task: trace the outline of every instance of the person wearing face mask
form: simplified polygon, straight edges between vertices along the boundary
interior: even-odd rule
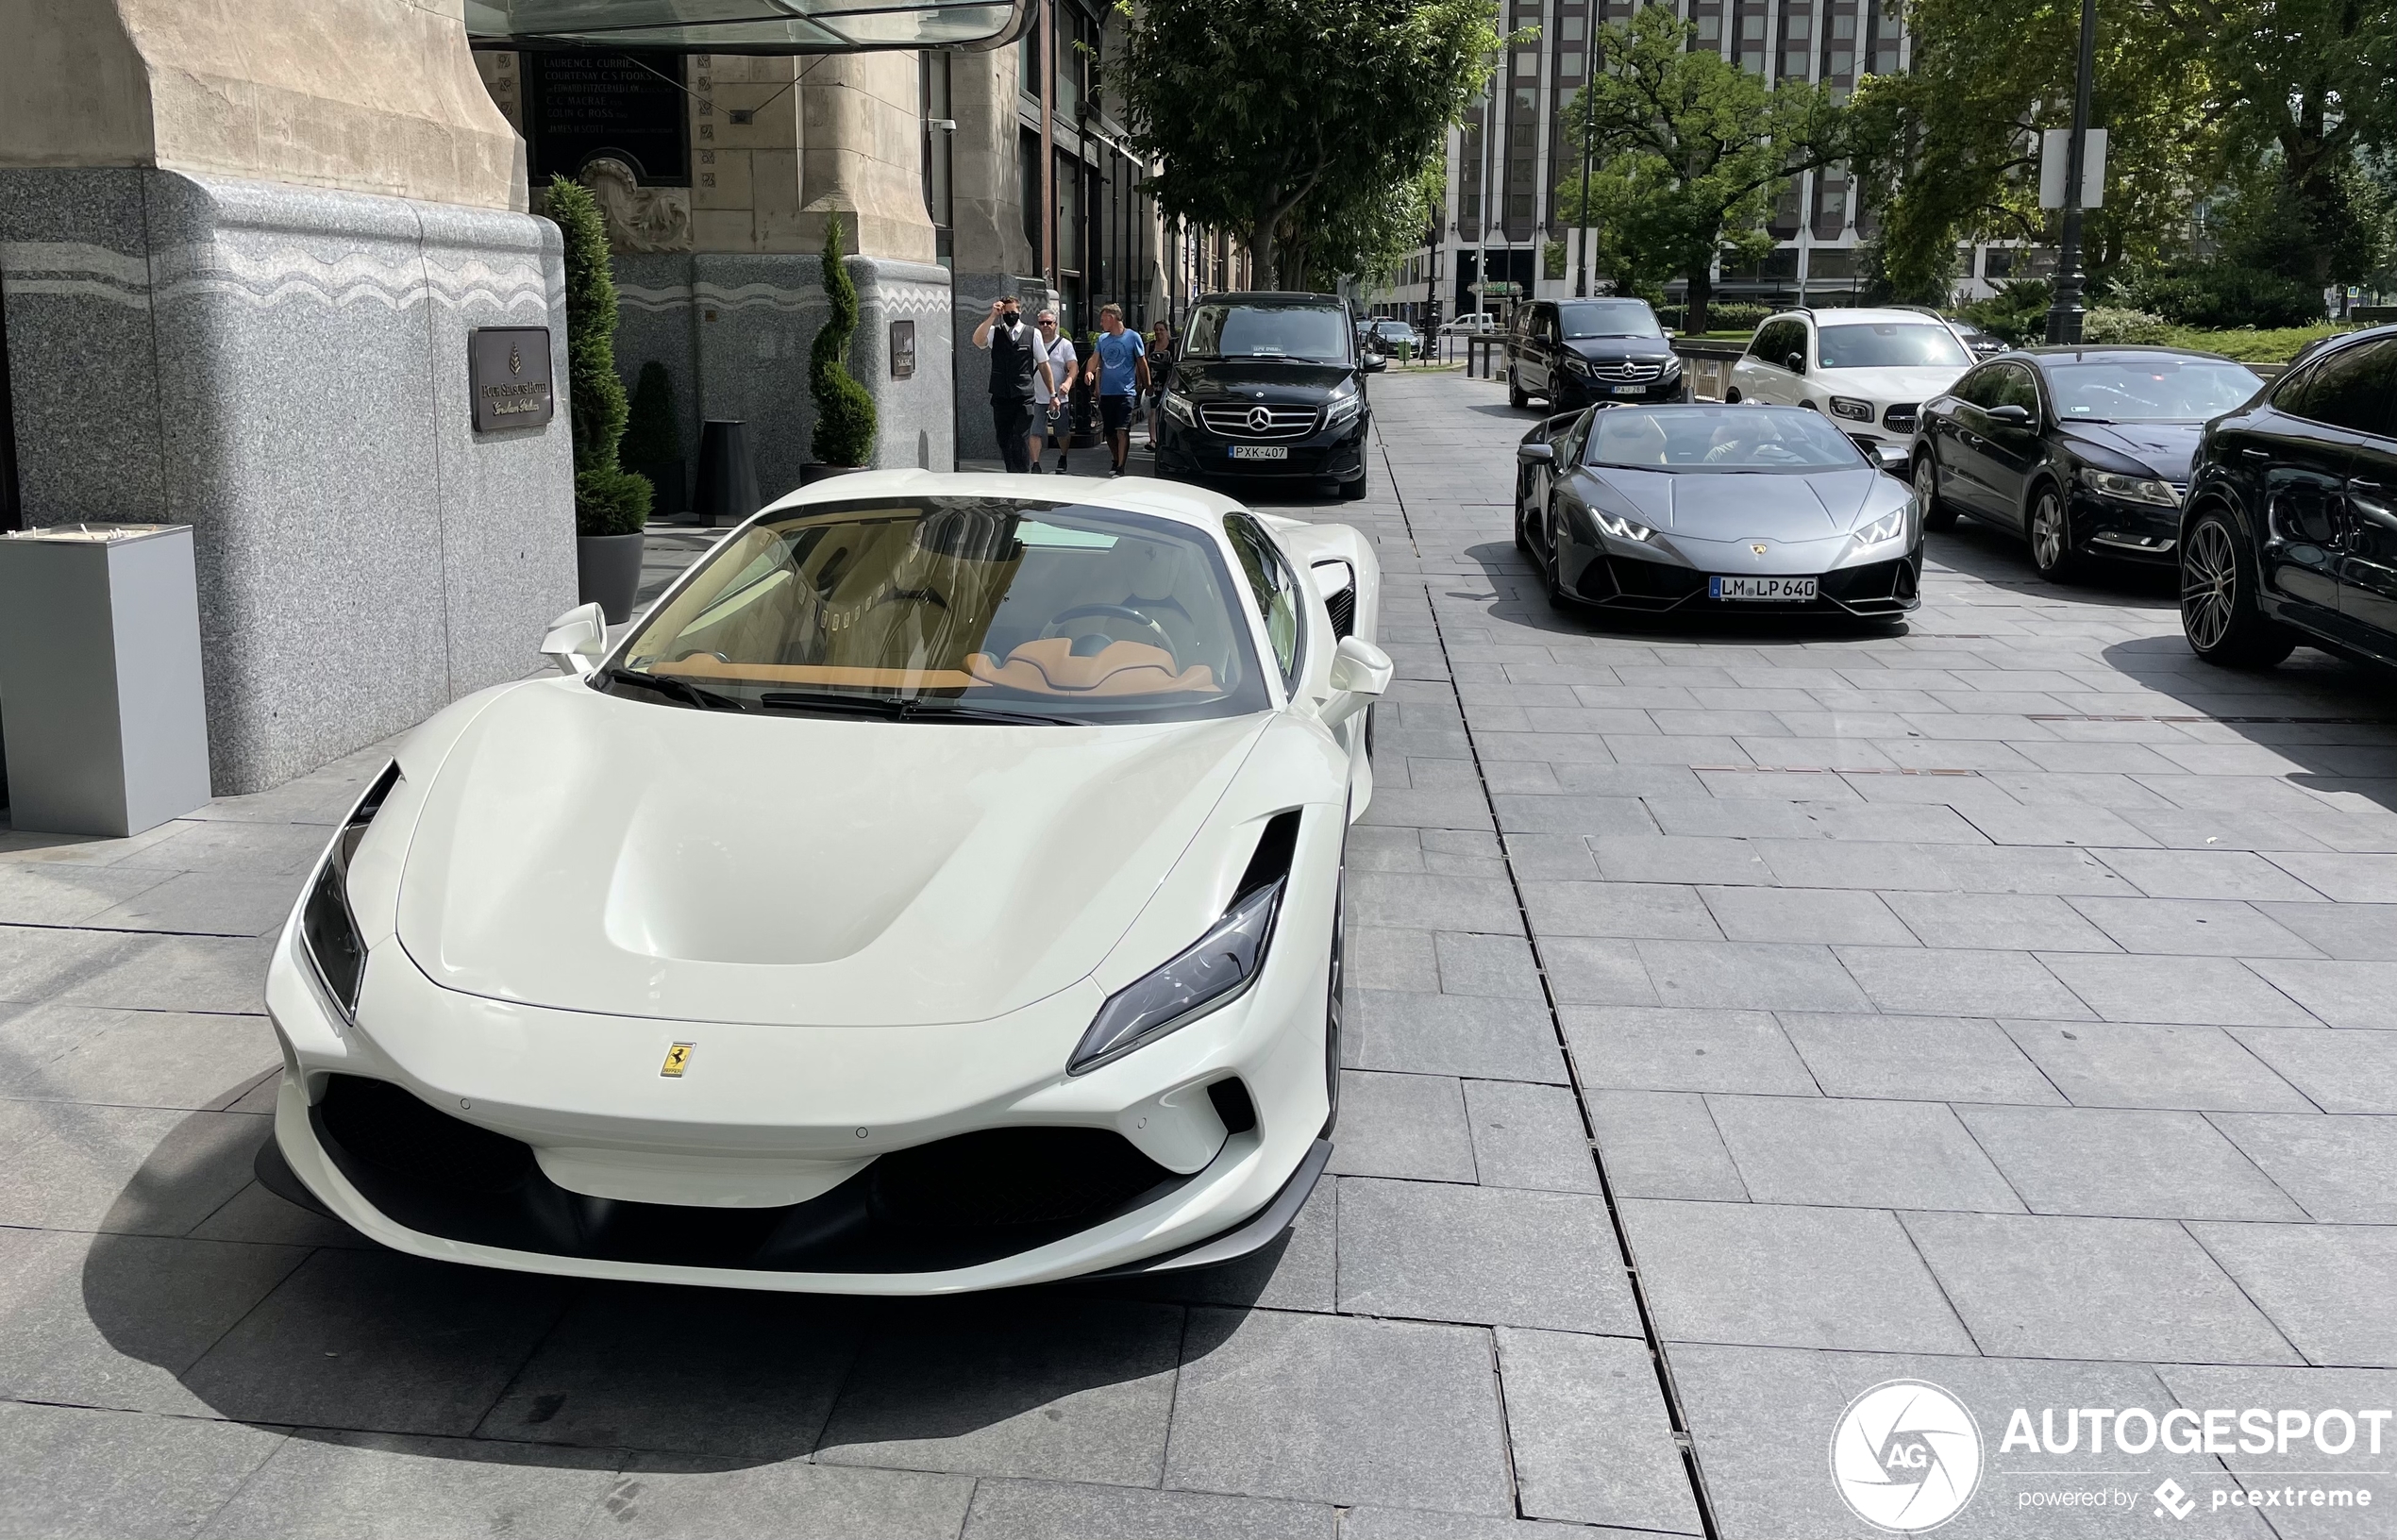
[[[1045,382],[1053,395],[1056,388],[1055,376],[1031,327],[1024,323],[1018,296],[1007,295],[993,301],[988,316],[973,332],[973,344],[991,353],[989,391],[995,425],[1006,471],[1021,473],[1032,469],[1029,451],[1035,379]]]
[[[1047,381],[1038,381],[1034,391],[1035,410],[1029,445],[1031,469],[1040,473],[1045,442],[1061,448],[1057,474],[1068,474],[1071,427],[1063,417],[1068,404],[1063,393],[1052,392]],[[1070,383],[1079,361],[1073,341],[1061,333],[1054,311],[1044,309],[1038,316],[1036,345],[1044,352],[1055,380]]]

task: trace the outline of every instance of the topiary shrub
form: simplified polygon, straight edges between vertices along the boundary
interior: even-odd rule
[[[828,221],[822,261],[823,280],[830,313],[812,343],[810,384],[815,413],[810,450],[820,464],[854,467],[869,464],[878,430],[874,399],[846,368],[846,354],[860,316],[856,290],[842,259],[842,222],[836,214]]]
[[[628,419],[628,399],[614,364],[612,342],[618,320],[618,299],[612,280],[604,219],[590,191],[562,176],[552,176],[545,211],[562,230],[567,317],[568,381],[576,477],[578,534],[587,536],[638,533],[645,525],[653,492],[647,479],[621,468],[617,448]]]

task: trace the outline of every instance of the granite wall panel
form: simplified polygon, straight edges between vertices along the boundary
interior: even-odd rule
[[[563,408],[547,427],[478,437],[467,410],[464,329],[476,324],[549,322],[562,349],[562,280],[555,226],[525,215],[160,172],[0,171],[0,261],[26,511],[33,524],[142,517],[194,526],[214,790],[223,795],[264,788],[420,720],[452,698],[534,668],[542,624],[574,601],[570,431]]]

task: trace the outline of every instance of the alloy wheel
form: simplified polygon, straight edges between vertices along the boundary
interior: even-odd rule
[[[2035,565],[2042,574],[2054,575],[2065,562],[2067,536],[2063,508],[2055,494],[2051,491],[2042,493],[2035,505],[2031,522],[2030,542]]]
[[[2221,646],[2232,628],[2237,598],[2237,560],[2227,529],[2218,521],[2207,519],[2195,528],[2184,557],[2182,604],[2187,635],[2200,652],[2211,652]]]

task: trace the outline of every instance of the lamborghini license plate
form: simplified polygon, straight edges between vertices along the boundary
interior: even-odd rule
[[[1231,458],[1236,460],[1286,460],[1288,457],[1288,447],[1283,445],[1253,445],[1240,444],[1231,446]]]
[[[1802,602],[1817,599],[1819,579],[1815,577],[1715,576],[1709,578],[1708,597],[1718,600],[1781,602]]]

